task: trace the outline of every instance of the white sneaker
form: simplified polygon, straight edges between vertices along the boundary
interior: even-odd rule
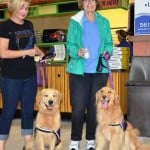
[[[86,143],[86,150],[95,150],[95,140],[87,140]]]
[[[75,141],[71,140],[71,142],[69,146],[69,150],[79,150],[80,146],[80,145],[79,141]]]

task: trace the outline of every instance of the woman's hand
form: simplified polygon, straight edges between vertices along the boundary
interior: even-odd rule
[[[86,52],[87,52],[87,49],[86,48],[82,48],[78,50],[78,56],[83,57],[84,57]]]
[[[43,51],[40,49],[39,48],[39,47],[35,45],[34,47],[36,50],[36,54],[34,54],[40,56],[40,61],[44,55],[45,55]]]
[[[33,57],[35,56],[37,52],[36,53],[36,49],[30,49],[28,50],[23,50],[24,56],[28,56]]]

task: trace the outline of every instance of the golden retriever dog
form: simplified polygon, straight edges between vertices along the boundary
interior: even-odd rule
[[[41,94],[41,98],[38,105],[38,112],[36,117],[35,126],[35,134],[32,140],[28,142],[25,149],[28,150],[45,150],[45,148],[51,150],[62,150],[62,143],[60,139],[61,118],[60,113],[60,108],[61,94],[58,90],[50,88],[46,88],[48,89],[42,89]]]
[[[150,150],[150,145],[141,143],[138,139],[139,133],[139,131],[133,127],[130,123],[125,120],[122,112],[119,99],[119,95],[111,88],[107,87],[104,87],[96,92],[96,102],[97,116],[97,120],[96,139],[96,150]]]

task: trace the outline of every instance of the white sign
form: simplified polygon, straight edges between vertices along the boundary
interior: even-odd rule
[[[134,34],[137,35],[150,35],[150,0],[135,0],[135,11],[134,15],[135,13],[134,29]]]
[[[54,45],[54,47],[56,55],[54,58],[55,61],[62,60],[64,60],[66,55],[65,50],[66,52],[64,44],[59,44],[61,45]]]

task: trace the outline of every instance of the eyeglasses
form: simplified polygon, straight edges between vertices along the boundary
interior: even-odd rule
[[[96,0],[83,0],[84,3],[96,3]]]

